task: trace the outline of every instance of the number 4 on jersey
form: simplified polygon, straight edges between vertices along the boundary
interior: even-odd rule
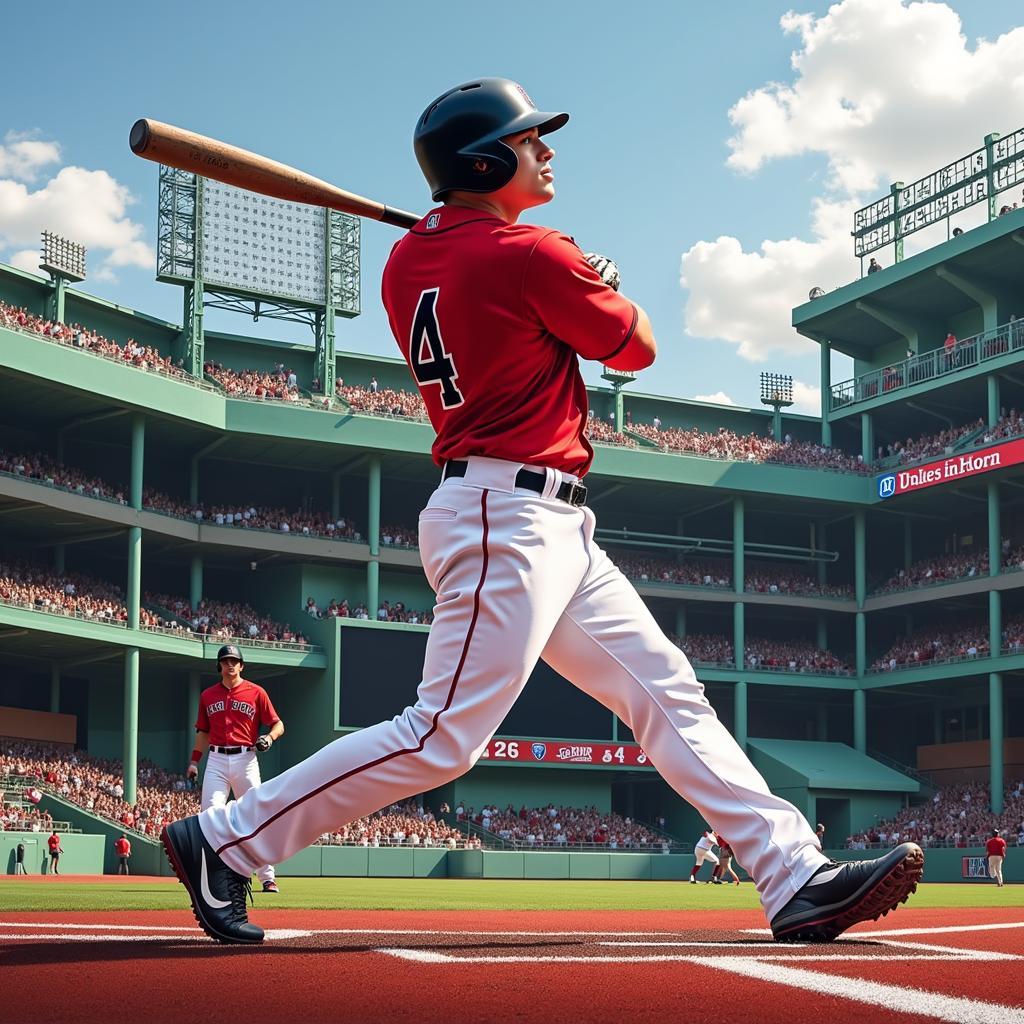
[[[459,378],[453,358],[445,349],[436,310],[439,288],[423,290],[418,302],[411,331],[409,351],[410,364],[415,377],[420,386],[435,383],[440,386],[442,407],[447,410],[463,405],[464,397],[454,382]]]

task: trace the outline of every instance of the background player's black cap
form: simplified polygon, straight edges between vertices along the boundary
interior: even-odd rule
[[[452,190],[486,193],[495,191],[509,182],[517,169],[518,161],[513,150],[499,140],[503,137],[536,127],[541,135],[561,128],[569,119],[568,113],[540,112],[520,84],[504,78],[481,78],[450,89],[432,102],[419,118],[414,135],[414,150],[435,201],[441,199]]]
[[[219,668],[221,660],[227,658],[235,658],[244,665],[244,659],[238,646],[232,644],[228,644],[222,646],[219,650],[217,656],[217,663]]]

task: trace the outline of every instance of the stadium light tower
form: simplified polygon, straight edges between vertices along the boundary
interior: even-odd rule
[[[605,365],[601,377],[612,385],[614,393],[614,404],[615,426],[616,432],[621,434],[623,429],[623,405],[622,388],[636,379],[636,374],[630,371],[614,369]]]
[[[53,291],[51,298],[51,318],[58,322],[64,322],[65,293],[68,282],[79,282],[86,278],[86,249],[82,244],[75,242],[49,231],[42,231],[42,260],[39,267],[51,276]]]
[[[793,405],[793,377],[789,375],[766,372],[760,373],[761,403],[773,407],[773,437],[777,442],[782,442],[782,432],[781,409]]]

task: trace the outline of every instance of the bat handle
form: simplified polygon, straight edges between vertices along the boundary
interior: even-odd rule
[[[382,222],[394,226],[406,228],[411,228],[422,218],[409,212],[384,205],[382,214],[379,219]]]

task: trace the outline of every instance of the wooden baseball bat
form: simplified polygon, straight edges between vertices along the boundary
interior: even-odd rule
[[[418,222],[419,216],[346,191],[294,168],[232,145],[171,125],[148,119],[140,119],[131,127],[129,146],[135,154],[165,165],[192,172],[240,188],[284,200],[324,207],[406,228]]]

